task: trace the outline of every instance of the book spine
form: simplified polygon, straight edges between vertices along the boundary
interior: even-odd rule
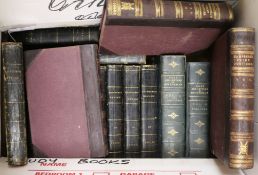
[[[121,65],[107,65],[107,109],[108,115],[107,113],[108,121],[108,129],[109,151],[109,157],[117,158],[122,157],[123,157],[124,133],[124,124],[123,103],[123,81],[122,70],[123,66]]]
[[[5,43],[2,43],[2,68],[3,104],[3,115],[5,119],[6,124],[6,140],[8,163],[12,166],[18,166],[27,164],[27,152],[26,129],[26,124],[25,103],[24,80],[23,50],[21,43],[14,43],[9,42]]]
[[[96,27],[67,27],[65,28],[40,29],[25,31],[19,32],[15,32],[11,34],[13,38],[17,41],[22,42],[24,46],[30,46],[34,48],[47,47],[61,46],[72,45],[84,44],[93,43],[97,43],[99,39],[99,29]]]
[[[229,147],[229,167],[234,168],[248,169],[253,167],[254,161],[253,149],[254,147],[254,99],[254,77],[255,73],[254,69],[255,37],[255,30],[252,28],[234,28],[230,30],[229,35],[230,51],[229,51],[231,63],[230,72],[231,77],[230,78],[230,125],[229,134],[230,138]]]
[[[123,56],[107,55],[101,55],[100,58],[100,64],[146,64],[146,56]]]
[[[165,55],[160,57],[160,106],[161,128],[162,129],[161,136],[161,156],[165,158],[172,157],[185,157],[185,128],[186,130],[185,123],[185,56],[181,55],[174,56],[170,55]]]
[[[157,65],[142,65],[141,68],[141,123],[141,128],[142,126],[141,133],[141,157],[146,158],[153,158],[158,156],[158,88]]]
[[[210,110],[209,107],[210,77],[210,64],[207,62],[188,62],[187,65],[187,90],[186,105],[187,103],[186,112],[186,124],[187,128],[186,133],[186,153],[187,157],[200,158],[205,158],[209,156],[209,114]]]
[[[234,17],[232,8],[226,3],[216,2],[201,2],[179,1],[155,0],[111,0],[107,2],[107,13],[108,17],[106,22],[109,24],[120,25],[132,24],[147,25],[182,25],[177,22],[180,21],[184,25],[199,26],[200,24],[203,26],[216,26],[227,23],[232,22]]]
[[[141,140],[141,136],[140,138],[141,133],[140,102],[140,66],[138,66],[132,65],[134,66],[124,66],[123,72],[124,84],[124,108],[125,130],[125,135],[124,133],[125,141],[125,157],[133,158],[140,157],[140,153],[141,145],[140,147]]]
[[[102,115],[102,106],[101,95],[99,83],[99,66],[97,58],[97,45],[93,44],[89,45],[83,45],[79,46],[80,48],[80,52],[82,69],[85,101],[86,101],[85,106],[87,119],[90,150],[90,157],[105,157],[108,153],[108,148],[107,141],[105,133],[107,132],[105,123],[104,119]]]
[[[103,120],[105,124],[106,127],[107,125],[107,87],[106,89],[107,83],[107,66],[100,66],[100,84],[101,98],[102,108],[102,112]],[[106,134],[107,136],[107,133]]]

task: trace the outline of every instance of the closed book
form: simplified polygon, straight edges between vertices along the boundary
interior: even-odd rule
[[[146,158],[151,158],[158,157],[159,150],[158,139],[158,123],[159,119],[158,102],[158,72],[157,65],[142,65],[141,68],[141,157]]]
[[[146,64],[146,56],[136,55],[135,56],[131,55],[125,56],[109,55],[100,55],[100,64],[104,64],[102,65],[109,64]]]
[[[240,27],[238,28],[232,28],[225,33],[215,42],[213,50],[212,61],[212,68],[211,111],[211,140],[212,152],[217,158],[221,160],[231,168],[238,168],[245,169],[252,168],[254,163],[254,155],[253,151],[254,147],[254,85],[254,80],[255,72],[254,74],[255,32],[253,28]]]
[[[125,153],[125,157],[131,158],[135,158],[140,157],[141,144],[141,120],[140,115],[141,117],[140,110],[140,87],[141,89],[140,82],[141,82],[140,77],[140,66],[133,65],[131,66],[125,65],[123,71],[124,95],[124,113],[125,131],[124,135],[125,143],[124,142],[125,148],[124,147]]]
[[[97,62],[97,45],[83,45],[79,46],[75,46],[25,51],[26,75],[26,82],[31,138],[32,146],[34,157],[78,158],[85,157],[105,157],[107,153],[107,145],[105,141],[105,128],[102,115],[101,99],[99,83],[99,68]]]
[[[96,27],[62,27],[60,28],[49,28],[30,30],[15,32],[11,33],[12,38],[16,41],[22,42],[25,48],[28,49],[46,48],[55,47],[68,46],[82,44],[91,44],[98,43],[99,37],[99,29]]]
[[[163,158],[178,157],[185,157],[185,129],[186,131],[185,122],[185,61],[185,55],[163,55],[160,59],[159,71],[160,73],[159,77],[160,79],[160,104],[161,130],[161,155]]]
[[[8,161],[8,164],[12,166],[19,166],[27,164],[27,148],[26,125],[25,99],[24,78],[24,72],[23,49],[21,43],[8,42],[4,42],[2,45],[2,99],[3,97],[2,106],[2,116],[4,117],[6,137],[6,145]]]
[[[187,87],[186,92],[187,90],[186,97],[186,136],[186,156],[194,158],[204,158],[209,157],[209,131],[210,103],[210,62],[187,62],[187,78],[186,83]]]
[[[108,130],[109,152],[109,157],[118,158],[122,158],[123,156],[124,150],[124,121],[123,104],[124,106],[123,99],[123,73],[122,75],[123,66],[121,65],[107,65],[107,108]]]
[[[203,2],[181,1],[155,0],[109,0],[107,3],[107,7],[103,18],[100,39],[100,53],[123,55],[157,55],[171,53],[189,54],[201,50],[208,48],[225,28],[233,21],[234,16],[231,6],[224,2]],[[187,48],[185,46],[187,42]]]

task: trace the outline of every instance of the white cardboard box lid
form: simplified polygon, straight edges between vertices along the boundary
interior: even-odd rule
[[[0,30],[7,30],[11,29],[18,30],[25,30],[41,28],[57,27],[70,26],[90,26],[99,25],[102,15],[105,0],[0,0]]]
[[[8,165],[5,158],[0,158],[0,165],[1,169],[0,174],[3,175],[244,175],[240,170],[229,169],[222,165],[218,160],[214,159],[63,159],[47,158],[49,159],[41,158],[33,158],[29,159],[28,165],[20,167],[8,167]]]

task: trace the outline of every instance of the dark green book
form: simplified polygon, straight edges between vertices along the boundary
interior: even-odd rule
[[[109,153],[109,157],[116,158],[123,157],[124,133],[124,123],[123,102],[123,73],[122,75],[123,66],[121,65],[107,65],[107,109],[108,127],[108,131]]]
[[[142,55],[131,55],[125,56],[109,55],[100,55],[100,64],[146,64],[146,56]]]
[[[141,143],[141,127],[140,98],[140,71],[141,67],[139,66],[131,65],[133,66],[124,66],[123,72],[124,84],[124,111],[125,127],[125,131],[124,135],[125,141],[124,146],[125,144],[125,157],[131,158],[135,158],[140,157]]]
[[[187,105],[186,112],[186,123],[187,127],[186,134],[186,153],[188,157],[200,158],[204,158],[209,157],[209,111],[210,113],[209,104],[210,100],[209,96],[210,86],[210,62],[188,62],[187,65],[187,94],[186,101]]]
[[[6,144],[7,150],[8,164],[12,166],[19,166],[27,164],[27,150],[26,125],[25,102],[24,77],[23,51],[22,45],[21,43],[7,42],[2,44],[2,99],[3,97],[2,106],[2,113],[4,118],[6,130]]]
[[[59,28],[52,28],[38,29],[25,31],[15,32],[11,33],[12,38],[16,41],[22,42],[25,48],[28,49],[34,49],[43,48],[56,47],[67,46],[83,44],[91,44],[98,43],[99,37],[99,28],[97,27],[61,27]]]
[[[142,65],[141,68],[141,129],[141,157],[146,158],[151,158],[158,157],[158,117],[159,119],[158,110],[158,74],[157,65]]]
[[[165,55],[160,57],[160,106],[161,128],[161,156],[165,158],[176,157],[185,157],[185,55]]]

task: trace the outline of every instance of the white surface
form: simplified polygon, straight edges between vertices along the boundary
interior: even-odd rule
[[[0,27],[2,30],[22,28],[28,29],[41,28],[51,27],[68,26],[80,26],[99,25],[100,21],[100,15],[102,14],[104,2],[106,0],[0,0]],[[84,20],[77,20],[79,15],[84,17]]]
[[[54,165],[50,166],[49,163],[53,163],[53,159],[30,159],[30,163],[26,166],[15,168],[11,168],[7,166],[6,159],[0,159],[1,175],[242,175],[241,171],[237,170],[227,169],[223,166],[217,160],[213,159],[83,159],[87,161],[80,161],[80,159],[57,159]],[[127,164],[121,164],[124,162],[130,162]],[[107,163],[111,161],[115,163]]]

